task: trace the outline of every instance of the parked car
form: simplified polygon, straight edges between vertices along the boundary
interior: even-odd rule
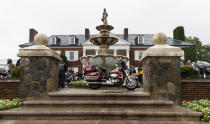
[[[192,64],[193,66],[194,67],[198,70],[200,71],[200,76],[201,74],[202,78],[210,78],[210,63],[203,61],[197,61],[197,62]]]
[[[6,69],[2,68],[0,68],[0,79],[4,78],[8,78],[8,71]]]

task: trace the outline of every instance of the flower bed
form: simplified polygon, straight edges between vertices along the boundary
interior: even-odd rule
[[[190,109],[194,111],[202,112],[203,114],[202,120],[205,121],[210,122],[210,100],[206,99],[202,99],[202,100],[186,101],[184,101],[182,102],[182,106]]]
[[[22,106],[22,101],[19,99],[17,98],[12,100],[4,99],[0,99],[0,111],[2,111],[8,109],[17,107]]]

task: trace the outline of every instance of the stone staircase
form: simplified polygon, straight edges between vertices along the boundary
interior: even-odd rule
[[[144,92],[140,89],[133,91],[129,91],[125,89],[115,90],[101,90],[79,89],[65,89],[60,91],[54,92],[48,94],[49,98],[44,100],[28,101],[24,101],[24,106],[0,112],[0,124],[29,124],[31,123],[36,124],[40,124],[75,123],[79,124],[86,123],[94,124],[98,123],[103,124],[110,123],[123,124],[127,123],[138,124],[142,123],[143,124],[196,124],[200,123],[200,117],[202,114],[197,112],[193,112],[187,109],[178,106],[174,106],[172,101],[154,100],[150,100],[150,95]]]

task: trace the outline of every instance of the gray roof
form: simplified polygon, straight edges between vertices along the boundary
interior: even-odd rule
[[[90,37],[85,37],[85,35],[80,35],[80,34],[78,35],[53,35],[48,38],[49,40],[51,37],[55,37],[59,39],[59,44],[53,45],[49,43],[48,42],[48,46],[53,47],[53,46],[58,47],[70,47],[81,46],[81,42],[82,43],[91,38],[97,35],[90,35]],[[147,47],[155,45],[152,42],[153,34],[130,34],[126,37],[122,34],[114,34],[117,36],[131,43],[132,46],[143,46]],[[168,38],[167,43],[169,45],[174,46],[187,47],[191,47],[196,45],[189,42],[186,42],[178,40],[176,40],[172,38]],[[74,45],[69,45],[69,39],[71,36],[75,36],[76,40],[76,44]],[[139,35],[143,36],[144,40],[145,41],[141,44],[137,44],[136,41],[137,36],[141,36]],[[29,42],[31,43],[27,43],[19,45],[21,47],[26,47],[34,45],[34,42]]]

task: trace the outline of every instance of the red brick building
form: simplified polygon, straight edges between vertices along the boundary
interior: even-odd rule
[[[68,67],[75,71],[75,72],[80,71],[82,71],[83,66],[79,59],[81,56],[92,55],[97,55],[98,53],[99,47],[94,45],[90,42],[90,38],[91,38],[97,35],[94,35],[90,34],[90,32],[88,28],[86,28],[84,34],[68,35],[53,35],[49,37],[49,41],[48,46],[60,54],[62,54],[66,56],[68,60]],[[128,28],[125,28],[123,32],[125,33],[121,34],[116,34],[110,33],[111,36],[115,37],[119,40],[118,41],[115,45],[111,46],[110,47],[110,54],[127,56],[129,59],[128,65],[131,65],[137,68],[139,65],[140,61],[143,51],[152,46],[153,46],[152,40],[153,34],[129,34],[128,32]],[[172,38],[169,37],[167,43],[169,45],[180,47],[182,48],[195,46],[195,45],[187,42],[176,40]],[[34,45],[33,39],[34,37],[38,32],[34,29],[30,29],[29,32],[29,42],[24,44],[18,45],[21,47],[25,47],[29,46]]]

